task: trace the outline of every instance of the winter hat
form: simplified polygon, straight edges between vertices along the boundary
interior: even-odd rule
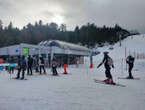
[[[108,51],[105,51],[103,52],[105,55],[109,53]]]

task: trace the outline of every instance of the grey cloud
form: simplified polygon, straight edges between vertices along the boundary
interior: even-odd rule
[[[113,26],[115,23],[119,24],[125,28],[134,29],[138,29],[140,24],[144,23],[145,26],[144,20],[145,18],[144,11],[145,9],[144,4],[145,6],[145,1],[141,0],[127,0],[123,2],[124,1],[118,0],[108,0],[108,2],[106,2],[107,0],[98,1],[92,0],[92,1],[84,3],[83,4],[80,8],[78,5],[76,5],[74,10],[73,11],[71,7],[70,9],[69,6],[66,10],[67,16],[71,16],[71,19],[69,19],[72,23],[74,20],[75,24],[75,25],[80,23],[80,20],[87,22],[93,22],[100,26],[105,25]],[[80,16],[77,16],[78,15]]]
[[[89,22],[94,23],[99,26],[103,26],[104,25],[108,26],[112,26],[116,24],[116,23],[127,29],[136,29],[141,31],[142,33],[145,29],[145,21],[144,23],[145,17],[144,13],[145,7],[145,1],[143,0],[91,0],[10,0],[0,0],[0,14],[3,19],[6,23],[9,19],[11,22],[11,18],[14,18],[13,19],[17,25],[23,25],[29,22],[34,22],[38,19],[43,19],[46,21],[51,19],[48,19],[54,17],[55,14],[58,14],[64,18],[64,23],[68,25],[68,29],[74,29],[76,25],[80,26]],[[52,10],[53,7],[60,7],[56,10]],[[8,16],[10,15],[13,17],[7,18],[6,16]],[[5,16],[7,19],[8,20],[5,20]],[[25,19],[28,18],[27,20]],[[29,18],[34,18],[32,19]]]

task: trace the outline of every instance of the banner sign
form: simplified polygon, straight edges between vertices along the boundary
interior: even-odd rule
[[[30,55],[29,54],[29,48],[23,48],[23,54],[26,56]]]

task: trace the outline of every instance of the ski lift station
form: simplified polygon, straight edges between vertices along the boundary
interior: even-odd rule
[[[63,63],[62,64],[67,62],[69,64],[76,64],[76,61],[77,63],[79,59],[79,63],[83,63],[84,61],[84,56],[89,56],[91,55],[91,51],[88,48],[78,45],[66,42],[57,40],[51,40],[49,41],[41,41],[38,45],[34,45],[22,43],[21,44],[9,46],[0,48],[0,57],[10,58],[8,57],[11,56],[16,56],[21,55],[29,56],[27,55],[36,56],[42,56],[47,60],[49,61],[49,65],[53,59],[59,63]]]

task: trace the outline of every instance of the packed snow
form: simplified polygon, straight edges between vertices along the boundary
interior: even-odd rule
[[[96,56],[93,56],[93,62],[94,66],[91,70],[89,67],[90,63],[89,62],[89,57],[85,57],[85,64],[78,66],[80,67],[72,66],[68,66],[68,75],[60,74],[63,72],[63,68],[58,68],[59,76],[52,76],[51,70],[47,68],[47,75],[38,75],[40,74],[35,72],[33,76],[26,76],[27,80],[16,80],[11,78],[16,76],[17,71],[11,75],[6,71],[0,71],[0,110],[145,110],[145,58],[136,56],[145,53],[145,35],[137,35],[135,36],[131,36],[121,42],[121,48],[118,42],[113,46],[114,50],[109,50],[109,46],[107,46],[97,49],[102,53]],[[100,68],[96,68],[98,64],[102,61],[103,57],[102,51],[109,51],[109,56],[113,57],[115,68],[111,70],[112,75],[115,82],[126,85],[126,87],[122,87],[102,84],[95,83],[93,80],[94,78],[102,80],[106,79],[105,78],[104,68],[103,64]],[[124,77],[128,76],[127,67],[125,60],[125,50],[126,52],[126,56],[130,54],[134,55],[136,58],[134,67],[132,72],[134,77],[139,77],[141,80],[134,80],[118,79],[118,77]]]

